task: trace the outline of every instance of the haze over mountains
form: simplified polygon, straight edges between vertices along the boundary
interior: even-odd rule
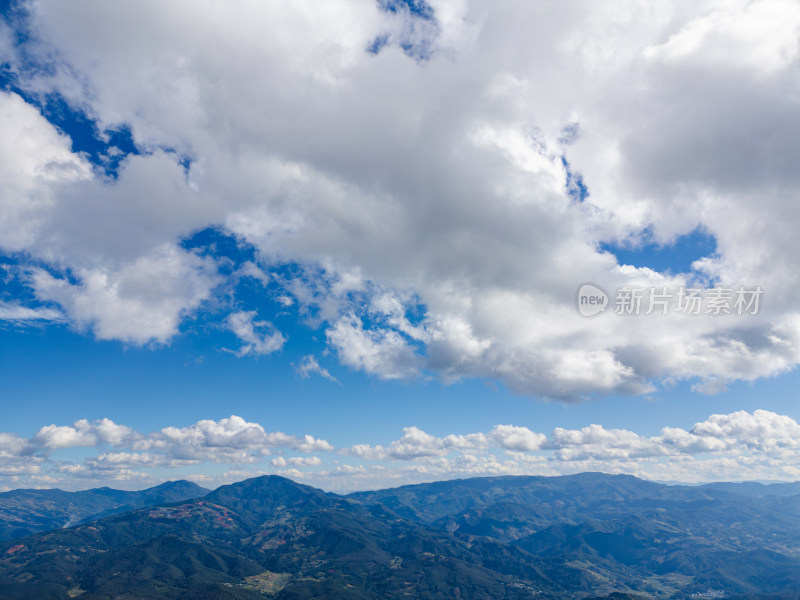
[[[496,477],[441,482],[339,496],[274,476],[265,476],[222,487],[201,497],[139,508],[63,529],[0,543],[0,599],[63,598],[275,598],[279,600],[309,598],[375,599],[392,598],[621,598],[797,598],[800,593],[800,484],[714,484],[692,487],[657,484],[632,477],[589,473],[560,477]]]

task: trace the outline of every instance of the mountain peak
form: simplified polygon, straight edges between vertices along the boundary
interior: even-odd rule
[[[296,490],[303,493],[312,494],[325,494],[321,490],[302,484],[296,482],[288,478],[277,475],[264,475],[251,478],[220,487],[211,494],[215,494],[223,492],[234,491],[238,494],[256,492],[274,492],[282,490]]]
[[[169,480],[148,489],[148,491],[162,489],[166,488],[183,487],[201,487],[196,484],[187,480]]]
[[[193,482],[186,480],[170,480],[142,491],[145,492],[157,492],[171,490],[178,491],[176,490],[199,492],[209,492],[208,488],[204,488]]]
[[[321,490],[275,475],[264,475],[221,487],[206,496],[204,500],[233,509],[245,518],[250,524],[261,522],[264,517],[284,508],[304,508],[317,507],[337,501]]]

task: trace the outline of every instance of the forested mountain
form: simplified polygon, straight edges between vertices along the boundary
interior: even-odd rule
[[[530,598],[796,598],[800,597],[800,495],[791,495],[783,485],[774,493],[752,493],[751,486],[666,486],[629,477],[593,473],[562,477],[498,477],[441,482],[339,496],[272,475],[222,487],[201,498],[137,509],[66,529],[34,535],[0,545],[0,598],[35,600],[39,598],[182,598],[368,599],[413,598],[513,599]]]
[[[57,489],[23,489],[0,493],[0,540],[7,540],[49,530],[75,525],[85,521],[141,507],[179,501],[202,496],[211,491],[188,481],[172,481],[141,491],[123,491],[105,487],[76,492],[68,492]]]

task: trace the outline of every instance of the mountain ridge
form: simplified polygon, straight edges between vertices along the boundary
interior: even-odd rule
[[[98,518],[144,506],[179,501],[207,494],[211,491],[186,480],[168,481],[153,487],[137,491],[118,490],[108,487],[103,487],[73,492],[57,489],[20,489],[0,493],[0,541],[14,539],[36,533],[78,524],[85,521]]]
[[[511,477],[475,478],[337,495],[272,474],[224,486],[199,498],[140,508],[76,526],[0,544],[0,597],[12,600],[129,598],[166,599],[210,598],[291,600],[300,598],[383,599],[403,598],[540,599],[638,598],[645,599],[734,598],[738,599],[795,598],[800,586],[800,495],[756,496],[700,486],[667,486],[624,476],[597,473],[558,477]]]

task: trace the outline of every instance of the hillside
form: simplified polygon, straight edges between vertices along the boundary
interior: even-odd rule
[[[0,540],[8,540],[36,533],[78,524],[93,519],[141,507],[180,501],[203,496],[210,491],[188,481],[172,481],[141,491],[123,491],[105,487],[75,492],[68,492],[57,489],[23,489],[0,493]]]
[[[665,486],[628,477],[593,473],[564,477],[499,477],[442,482],[340,496],[274,476],[259,477],[217,489],[206,496],[169,505],[141,508],[67,529],[40,534],[0,545],[0,597],[9,599],[108,598],[274,598],[278,600],[310,598],[461,598],[465,599],[570,598],[796,598],[800,585],[800,495],[736,493],[723,486]]]

